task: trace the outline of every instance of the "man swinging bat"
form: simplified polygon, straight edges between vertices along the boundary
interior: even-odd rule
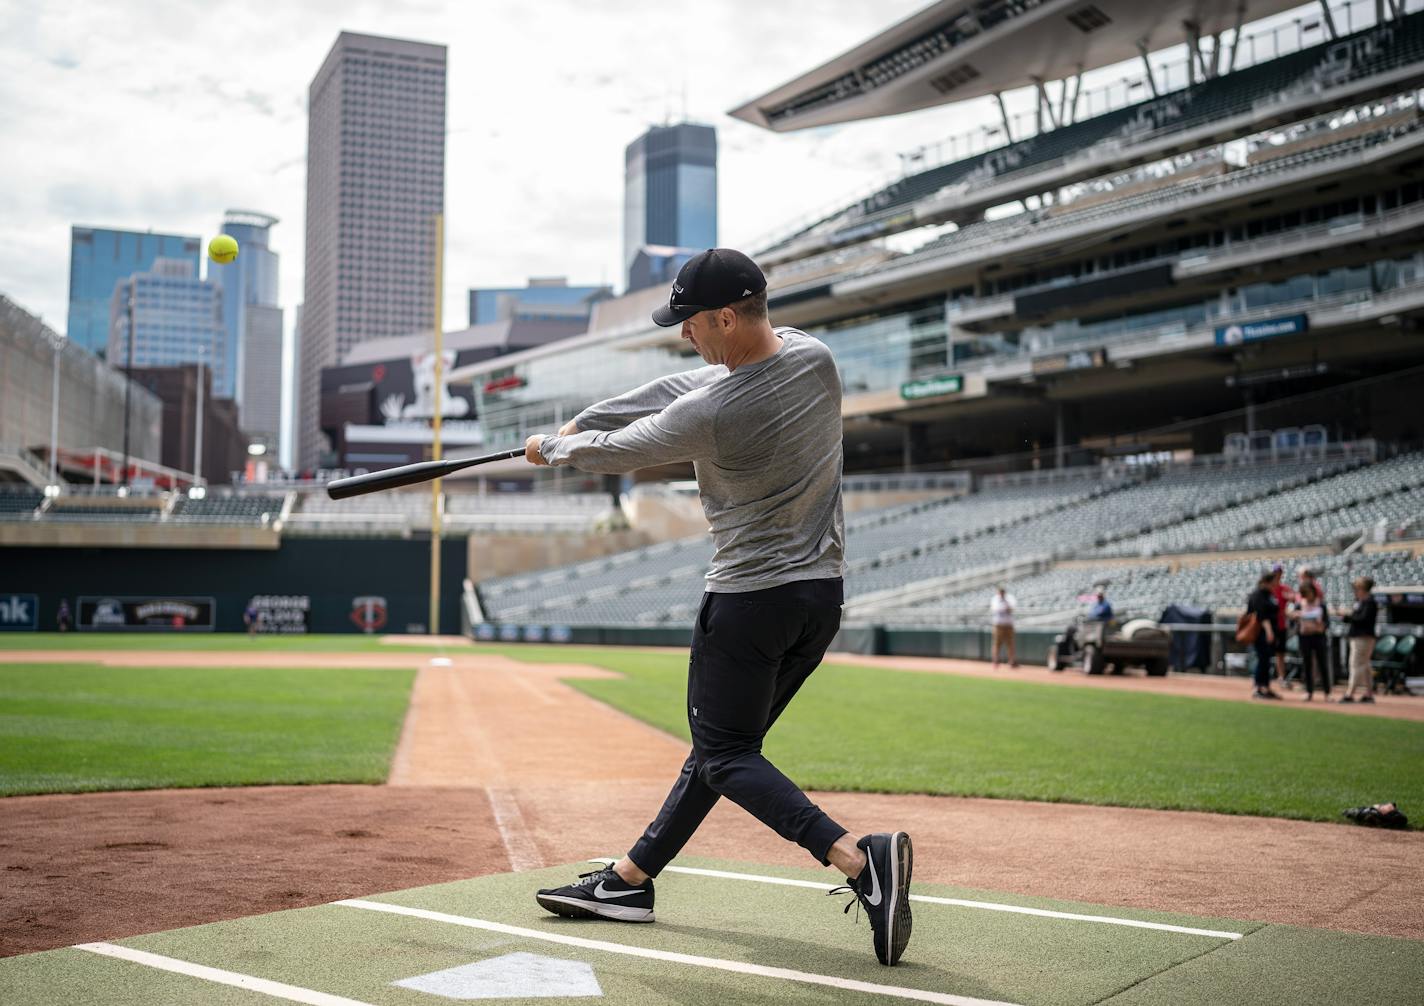
[[[683,847],[721,796],[726,796],[789,841],[845,873],[847,888],[869,915],[877,958],[887,966],[899,961],[911,934],[912,843],[905,832],[868,834],[856,841],[762,755],[763,738],[819,662],[839,627],[843,590],[843,554],[841,386],[835,362],[824,344],[793,328],[772,328],[768,318],[765,276],[750,258],[731,249],[711,249],[692,258],[678,273],[667,304],[651,316],[662,327],[676,326],[709,366],[663,378],[584,410],[555,435],[530,436],[525,457],[536,465],[569,465],[590,473],[622,473],[673,462],[693,462],[715,549],[693,635],[686,700],[693,748],[657,816],[624,858],[567,886],[537,891],[537,903],[560,916],[653,922],[654,879]]]

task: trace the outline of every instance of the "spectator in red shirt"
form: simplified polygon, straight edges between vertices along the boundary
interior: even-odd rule
[[[1284,572],[1282,564],[1277,564],[1272,567],[1271,576],[1272,580],[1271,591],[1276,603],[1275,648],[1274,660],[1276,675],[1284,684],[1287,678],[1285,661],[1288,624],[1287,609],[1289,604],[1295,600],[1295,591],[1284,583]]]

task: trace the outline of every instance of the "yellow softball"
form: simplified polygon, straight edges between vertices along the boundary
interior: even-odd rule
[[[228,234],[219,234],[210,241],[208,251],[211,259],[216,263],[225,264],[232,262],[238,256],[239,248],[237,241]]]

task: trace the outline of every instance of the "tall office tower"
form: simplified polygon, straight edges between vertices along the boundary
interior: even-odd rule
[[[192,264],[188,260],[158,258],[150,271],[135,274],[117,282],[111,292],[108,361],[117,368],[160,367],[200,362],[212,368],[212,384],[216,397],[231,398],[232,379],[226,364],[225,332],[222,323],[222,290],[212,283],[199,279]],[[132,315],[134,335],[131,357],[129,350],[129,320]]]
[[[712,127],[685,123],[671,126],[654,126],[625,149],[624,268],[631,289],[635,288],[632,267],[640,249],[650,246],[703,249],[717,245],[716,130]]]
[[[116,283],[135,274],[149,271],[159,258],[180,259],[191,263],[194,276],[198,274],[201,244],[198,237],[75,226],[71,228],[71,263],[67,333],[70,341],[102,356],[106,352],[110,335],[110,305]]]
[[[305,283],[297,409],[297,466],[305,468],[319,463],[323,440],[319,423],[320,373],[365,339],[432,330],[434,309],[434,215],[443,212],[446,84],[446,46],[341,32],[309,88]]]
[[[237,259],[225,265],[213,263],[208,266],[209,280],[222,288],[226,371],[232,379],[232,389],[214,389],[219,395],[236,399],[242,429],[253,440],[275,450],[280,423],[280,396],[282,365],[282,312],[279,306],[279,256],[269,248],[269,232],[278,221],[274,216],[250,211],[228,210],[221,229],[236,239],[240,249]]]

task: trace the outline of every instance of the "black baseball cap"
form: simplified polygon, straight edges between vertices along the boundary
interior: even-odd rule
[[[751,258],[734,249],[714,248],[698,254],[684,264],[672,286],[668,303],[652,312],[652,319],[660,328],[678,325],[701,311],[718,309],[765,290],[767,285],[764,274]]]

